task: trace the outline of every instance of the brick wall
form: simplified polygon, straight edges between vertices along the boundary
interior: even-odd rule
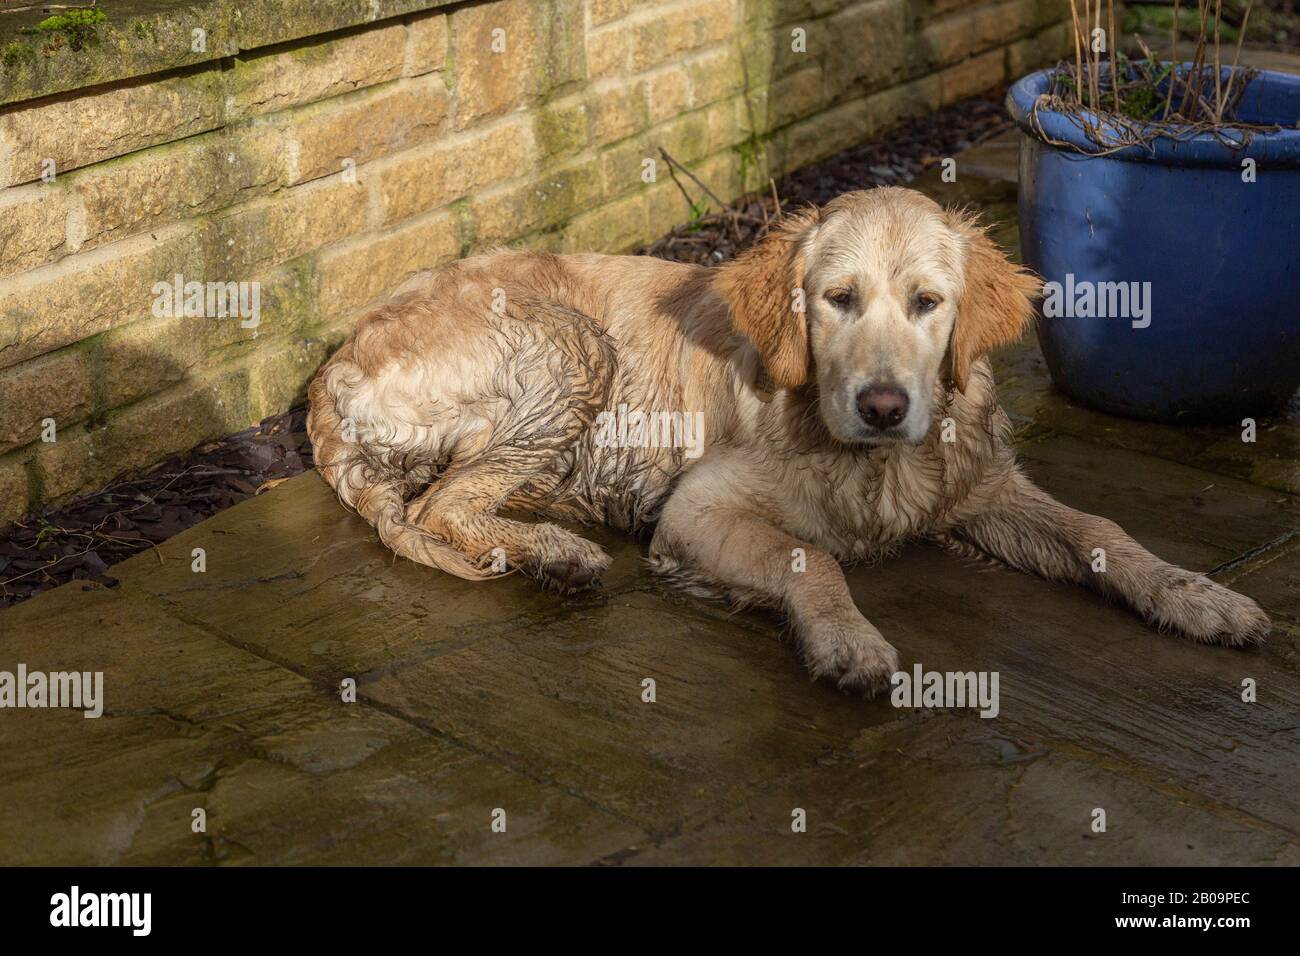
[[[1064,0],[506,0],[457,4],[405,2],[401,16],[362,22],[385,4],[368,5],[355,25],[311,36],[275,25],[291,42],[242,47],[233,39],[207,59],[154,73],[137,74],[41,97],[7,98],[0,60],[0,330],[0,523],[250,424],[299,400],[315,368],[362,311],[405,277],[495,243],[523,243],[555,250],[625,250],[688,220],[691,212],[661,167],[655,183],[643,181],[644,160],[663,146],[729,200],[777,175],[879,134],[897,120],[969,96],[1055,59],[1065,49]],[[156,282],[258,282],[261,315],[255,329],[237,319],[158,317]],[[141,42],[157,33],[135,26]]]

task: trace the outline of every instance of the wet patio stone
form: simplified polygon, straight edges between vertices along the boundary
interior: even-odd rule
[[[336,687],[322,687],[169,615],[150,598],[128,587],[115,590],[68,585],[5,612],[2,668],[103,671],[105,707],[98,720],[63,708],[0,711],[0,745],[5,771],[0,780],[0,865],[384,863],[585,862],[637,842],[641,831],[582,800],[360,702],[344,703]],[[506,809],[507,831],[494,833],[489,825],[494,808]],[[191,829],[196,808],[206,812],[206,832]]]
[[[662,836],[737,799],[761,782],[811,767],[868,727],[899,719],[889,705],[851,698],[810,682],[804,669],[772,624],[755,615],[755,629],[698,615],[651,594],[634,593],[611,599],[606,606],[578,611],[560,621],[530,627],[477,642],[473,646],[393,670],[361,685],[363,694],[431,729],[466,741],[592,800]],[[654,681],[654,702],[645,701],[646,679]]]
[[[1218,813],[1172,788],[1144,783],[1068,748],[1032,742],[1001,721],[933,714],[914,725],[889,725],[864,748],[767,787],[708,822],[686,830],[627,860],[632,865],[1037,865],[1047,860],[1060,865],[1295,865],[1300,859],[1300,847],[1292,838],[1241,816]],[[1105,810],[1106,832],[1092,832],[1095,809]],[[795,810],[805,813],[806,833],[792,831]]]
[[[114,568],[114,575],[132,581],[186,618],[199,621],[237,643],[310,677],[335,680],[463,646],[509,626],[551,618],[640,582],[649,582],[636,541],[602,528],[584,532],[605,546],[615,558],[603,592],[568,599],[540,591],[532,581],[518,574],[487,582],[469,582],[394,558],[365,521],[346,512],[319,476],[310,472],[212,518]],[[206,572],[192,570],[194,548],[205,550]]]

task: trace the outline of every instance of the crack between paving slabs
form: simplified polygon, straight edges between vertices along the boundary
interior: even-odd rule
[[[1032,740],[1050,750],[1056,750],[1067,756],[1098,767],[1123,779],[1129,780],[1147,788],[1218,817],[1287,838],[1286,842],[1295,843],[1300,833],[1196,790],[1168,782],[1168,774],[1151,767],[1138,757],[1120,758],[1077,743],[1038,734],[1026,734],[1025,729],[1012,722],[1008,725],[1021,739]]]
[[[1210,475],[1246,484],[1274,495],[1281,495],[1294,505],[1300,504],[1300,495],[1284,487],[1261,483],[1233,472],[1214,468],[1205,463],[1190,463],[1186,460],[1164,454],[1145,446],[1137,447],[1116,441],[1099,440],[1095,431],[1080,432],[1044,425],[1049,434],[1073,439],[1094,447],[1122,451],[1177,465]],[[1037,421],[1026,416],[1027,421]]]
[[[518,766],[501,755],[478,747],[469,742],[358,692],[357,702],[415,729],[426,736],[440,740],[464,752],[480,757],[528,780],[569,796],[596,811],[641,833],[650,834],[650,828],[586,795],[544,775],[537,774],[525,767]],[[332,702],[336,700],[336,689],[332,686],[324,686],[291,664],[249,647],[199,618],[194,617],[165,599],[146,591],[140,591],[142,597],[169,615],[224,643],[290,672],[303,679],[308,685],[326,696]]]
[[[1239,571],[1244,574],[1249,573],[1293,552],[1300,551],[1300,528],[1295,528],[1282,534],[1276,538],[1250,549],[1204,573],[1208,576]],[[1293,541],[1297,542],[1297,548],[1287,547]],[[1233,574],[1226,580],[1235,580],[1239,575]],[[1265,556],[1269,560],[1256,562]]]
[[[610,853],[594,861],[589,865],[620,865],[640,855],[652,847],[657,849],[667,842],[683,835],[688,831],[697,832],[711,825],[720,823],[729,815],[738,809],[745,809],[752,819],[753,813],[749,810],[751,798],[760,799],[774,792],[792,778],[809,771],[813,767],[799,767],[779,776],[766,778],[751,785],[752,793],[748,796],[742,793],[735,802],[715,811],[707,811],[681,821],[669,831],[661,834],[650,833],[649,847],[627,847]],[[918,711],[891,723],[873,725],[862,728],[855,741],[861,739],[863,734],[874,735],[909,727],[932,718]],[[840,751],[842,755],[855,759],[851,751]],[[877,755],[858,755],[864,757]]]

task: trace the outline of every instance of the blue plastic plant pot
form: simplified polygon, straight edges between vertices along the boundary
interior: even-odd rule
[[[1044,110],[1031,117],[1036,98],[1049,90],[1049,70],[1020,79],[1008,92],[1007,108],[1023,133],[1020,156],[1019,218],[1023,258],[1048,284],[1038,328],[1039,341],[1054,382],[1066,394],[1106,412],[1150,420],[1190,422],[1269,413],[1300,389],[1300,128],[1300,77],[1261,71],[1249,84],[1237,110],[1241,121],[1287,127],[1228,145],[1205,133],[1182,140],[1158,138],[1150,149],[1135,146],[1104,156],[1066,116]],[[1050,145],[1048,138],[1078,147]]]

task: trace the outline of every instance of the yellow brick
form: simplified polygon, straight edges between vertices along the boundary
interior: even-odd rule
[[[705,112],[708,134],[709,152],[714,152],[731,147],[745,138],[738,116],[738,108],[743,101],[737,98],[713,104]]]
[[[741,0],[740,7],[741,22],[754,27],[790,24],[825,16],[848,5],[847,0],[782,0],[778,3],[773,3],[769,0]],[[980,0],[965,0],[965,2],[980,2]]]
[[[175,144],[169,144],[70,174],[66,183],[81,205],[73,237],[84,250],[227,206],[269,191],[285,183],[284,144],[278,129],[262,127],[242,127],[216,131]]]
[[[1068,0],[1039,0],[1034,21],[1036,26],[1042,27],[1054,24],[1068,23],[1072,20]]]
[[[822,105],[823,91],[823,75],[820,66],[811,68],[775,81],[770,90],[768,101],[772,106],[768,120],[772,127],[780,127],[796,120],[815,115]]]
[[[213,69],[196,74],[119,87],[96,87],[69,98],[54,99],[0,111],[0,186],[35,181],[41,177],[46,158],[55,161],[55,174],[212,129],[221,124],[222,104],[219,69]]]
[[[277,268],[248,281],[257,283],[256,316],[194,316],[150,317],[107,332],[99,346],[98,365],[101,370],[97,384],[104,407],[116,408],[153,393],[204,368],[246,359],[266,342],[291,336],[315,319],[316,290],[298,271]],[[197,274],[183,278],[205,281],[207,277]]]
[[[1053,63],[1057,60],[1072,55],[1073,45],[1072,23],[1059,23],[1051,26],[1022,41],[1019,46],[1020,62],[1015,62],[1017,57],[1008,50],[1008,69],[1006,75],[1009,80],[1016,79],[1033,70]]]
[[[24,453],[18,452],[0,458],[0,530],[16,519],[24,517],[27,512],[28,490],[27,468]]]
[[[807,20],[779,28],[774,32],[772,45],[773,57],[770,75],[777,77],[802,70],[821,60],[832,46],[842,42],[842,38],[835,36],[828,20]]]
[[[89,412],[91,404],[91,380],[84,350],[62,350],[0,372],[0,453],[40,438],[43,419],[52,418],[58,428],[64,428],[81,420]]]
[[[408,33],[404,74],[408,76],[415,76],[442,70],[446,64],[448,48],[448,20],[444,13],[418,15],[407,26]]]
[[[344,168],[345,161],[351,160],[355,167],[392,152],[428,141],[442,131],[448,113],[450,97],[439,77],[431,76],[419,80],[405,81],[396,87],[370,91],[340,100],[332,100],[313,105],[291,115],[286,121],[285,132],[292,144],[290,182],[294,184],[336,173]]]
[[[533,139],[536,144],[539,158],[548,159],[552,157],[567,158],[582,153],[587,146],[590,123],[586,101],[576,97],[552,101],[532,111],[533,121]]]
[[[691,220],[695,213],[680,189],[669,178],[650,189],[646,196],[647,209],[646,242],[653,241]],[[690,170],[708,184],[708,189],[725,202],[729,202],[746,191],[740,177],[740,158],[735,152],[727,151],[691,165]],[[709,213],[718,211],[714,203],[693,184],[682,177],[682,184],[697,203],[702,201]]]
[[[733,151],[726,151],[710,157],[695,165],[693,170],[700,179],[709,184],[712,191],[722,199],[729,202],[744,193],[747,188],[766,188],[767,184],[765,180],[760,184],[745,184],[741,178],[741,157]]]
[[[313,337],[321,342],[326,349],[327,353],[334,351],[353,333],[359,320],[368,314],[368,310],[358,310],[351,314],[324,324],[317,329]]]
[[[673,69],[666,72],[657,73],[647,79],[647,97],[650,122],[655,123],[678,116],[687,108],[689,97],[689,87],[686,75],[679,69]]]
[[[205,440],[226,436],[253,423],[248,401],[248,371],[236,369],[189,380],[111,414],[106,425],[86,429],[77,427],[54,443],[33,445],[44,500],[60,500],[101,488],[118,476],[143,469],[172,454],[184,452]]]
[[[454,51],[457,128],[464,128],[485,117],[494,116],[523,105],[538,94],[542,87],[546,48],[540,8],[531,6],[526,0],[501,0],[493,3],[476,4],[459,9],[452,16]]]
[[[867,121],[866,129],[869,136],[878,136],[903,119],[938,110],[941,105],[941,83],[938,75],[930,75],[876,94],[866,99]]]
[[[389,24],[333,39],[325,39],[284,52],[262,53],[236,59],[228,77],[231,92],[227,99],[228,116],[235,117],[271,112],[336,96],[394,79],[402,74],[407,36],[406,28],[400,24]]]
[[[598,79],[623,75],[627,72],[632,33],[627,27],[618,25],[604,29],[593,31],[586,36],[586,47],[589,79]]]
[[[599,202],[603,189],[601,169],[599,160],[587,158],[539,174],[533,179],[523,184],[489,190],[470,198],[470,211],[475,225],[474,236],[476,249],[504,242],[542,229],[559,225]]]
[[[635,27],[631,63],[634,72],[640,72],[669,61],[688,51],[705,47],[730,38],[735,30],[735,0],[702,0],[688,6],[670,9],[660,16],[639,22]]]
[[[329,351],[323,338],[314,339],[280,345],[259,354],[251,368],[250,399],[251,418],[255,420],[283,412],[305,400],[307,387]]]
[[[740,59],[748,76],[763,81],[769,80],[773,73],[777,55],[776,46],[778,34],[771,30],[761,30],[743,33],[739,38],[737,46]]]
[[[576,219],[565,229],[563,248],[569,252],[595,252],[618,253],[627,251],[643,243],[647,237],[646,194],[641,192],[617,201]]]
[[[636,0],[589,0],[590,20],[593,26],[599,25],[624,16],[634,9]]]
[[[650,189],[646,194],[647,208],[647,224],[646,241],[651,241],[670,232],[677,226],[689,222],[692,214],[690,205],[680,189],[671,180],[665,179]]]
[[[927,66],[946,66],[957,62],[978,50],[977,22],[975,12],[962,11],[938,21],[927,24],[918,37],[917,44]]]
[[[691,59],[686,67],[691,87],[691,105],[697,107],[710,104],[731,97],[745,88],[745,78],[740,61],[734,49],[728,48],[699,55]]]
[[[654,160],[655,179],[669,177],[668,164],[661,158],[657,145],[666,145],[671,150],[672,146],[657,139],[653,146],[648,138],[635,137],[608,149],[601,154],[601,162],[604,197],[614,197],[645,185],[646,160]]]
[[[206,248],[206,274],[185,277],[206,281],[250,281],[254,274],[271,265],[284,262],[324,245],[362,232],[366,225],[368,196],[363,183],[349,183],[336,178],[300,186],[265,199],[243,204],[213,219],[204,236]]]
[[[975,14],[976,50],[986,50],[1027,34],[1036,26],[1036,18],[1039,7],[1038,0],[1009,0],[1003,3],[981,8]]]
[[[708,140],[709,134],[707,118],[702,111],[682,116],[672,122],[656,129],[649,136],[650,141],[656,148],[654,154],[658,155],[658,147],[666,149],[673,158],[682,163],[692,163],[706,155],[708,151]]]
[[[865,100],[857,100],[826,111],[791,126],[787,137],[783,159],[784,170],[790,170],[816,161],[860,141],[866,132],[865,121],[866,109]]]
[[[768,116],[769,110],[769,98],[770,86],[746,91],[740,99],[739,111],[742,118],[742,131],[746,137],[751,133],[761,135],[773,132]]]
[[[406,278],[420,271],[432,269],[455,259],[461,249],[456,215],[446,212],[434,212],[399,228],[376,235],[357,236],[321,254],[318,261],[320,281],[320,314],[326,319],[341,316],[388,294]]]
[[[828,24],[828,34],[836,39],[828,45],[823,63],[826,102],[856,97],[897,82],[902,78],[912,40],[911,10],[905,0],[874,0],[864,5],[851,7],[831,17]]]
[[[589,92],[588,111],[591,121],[591,141],[597,146],[624,138],[645,129],[649,125],[645,81],[624,81],[606,82]]]
[[[942,103],[948,104],[985,91],[1000,84],[1004,77],[1004,53],[1000,50],[993,50],[945,70],[939,75]]]
[[[66,239],[68,206],[64,191],[56,185],[37,183],[26,186],[0,191],[0,247],[0,277],[42,265],[58,257]]]
[[[412,154],[401,154],[382,168],[379,188],[382,221],[387,224],[442,206],[470,192],[524,173],[531,166],[530,147],[524,122],[512,121],[505,124],[468,134],[448,142],[441,142]]]
[[[88,337],[149,313],[153,298],[152,285],[178,272],[187,273],[200,262],[200,248],[192,228],[175,227],[158,231],[156,239],[146,234],[86,253],[68,257],[46,267],[10,278],[0,285],[0,341],[7,345],[0,353],[1,368]]]
[[[183,380],[206,359],[214,360],[229,357],[229,348],[252,341],[253,331],[241,329],[239,322],[228,319],[218,321],[199,317],[154,318],[150,317],[110,331],[100,344],[101,372],[99,385],[106,407],[113,408],[123,406]]]
[[[930,18],[936,18],[946,13],[977,6],[986,0],[931,0],[927,13]]]

